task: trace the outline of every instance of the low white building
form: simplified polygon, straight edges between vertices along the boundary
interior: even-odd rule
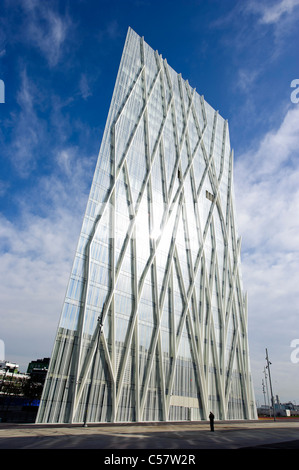
[[[0,361],[0,378],[3,380],[10,377],[14,377],[17,379],[27,379],[29,375],[22,373],[20,373],[18,369],[19,369],[19,365],[18,364],[7,361]]]

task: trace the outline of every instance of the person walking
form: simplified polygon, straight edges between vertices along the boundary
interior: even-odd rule
[[[214,415],[211,411],[209,415],[210,425],[210,431],[213,432],[214,432]]]

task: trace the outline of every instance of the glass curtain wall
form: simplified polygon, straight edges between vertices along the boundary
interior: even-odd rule
[[[233,184],[233,155],[230,145],[228,123],[155,51],[129,27],[117,78],[64,303],[38,415],[37,422],[60,423],[154,421],[207,419],[211,409],[217,419],[256,419],[256,414],[249,362],[246,297],[243,291],[240,267],[240,240],[236,229]]]

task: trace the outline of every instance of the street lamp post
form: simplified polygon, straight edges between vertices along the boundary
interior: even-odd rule
[[[266,368],[268,369],[269,375],[269,379],[271,395],[271,398],[273,410],[273,415],[274,421],[276,421],[275,412],[274,403],[274,399],[272,387],[271,375],[270,370],[270,366],[271,362],[269,361],[267,347],[266,350],[266,358],[267,364]]]
[[[268,381],[267,382],[268,376],[266,372],[266,368],[264,367],[265,382],[267,398],[267,402],[269,406],[269,415],[271,418],[271,404],[269,398]]]
[[[265,407],[266,409],[266,395],[264,381],[262,378],[262,390],[264,395],[264,399]]]

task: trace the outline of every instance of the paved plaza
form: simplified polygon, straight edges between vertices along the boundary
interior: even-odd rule
[[[90,425],[86,427],[79,425],[45,425],[0,423],[0,449],[104,449],[110,456],[115,448],[120,452],[131,449],[156,450],[168,449],[174,451],[181,449],[191,450],[204,449],[295,449],[299,450],[299,420],[292,419],[286,420],[277,419],[276,421],[271,420],[245,421],[224,421],[215,423],[215,432],[210,432],[209,423],[205,422],[142,424],[112,424]]]

